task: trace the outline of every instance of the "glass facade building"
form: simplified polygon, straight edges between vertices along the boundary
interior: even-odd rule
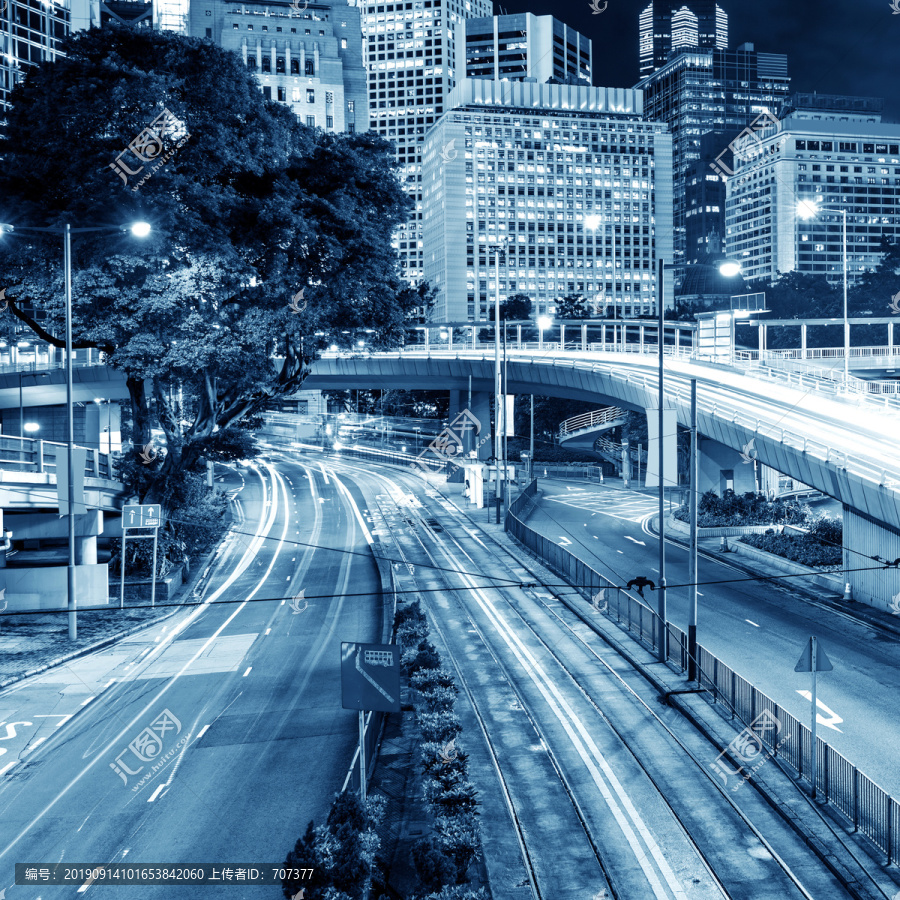
[[[423,225],[425,276],[437,293],[433,321],[485,321],[499,288],[501,298],[524,292],[532,299],[537,313],[553,312],[557,298],[582,293],[598,310],[627,316],[653,313],[656,307],[656,260],[671,259],[672,172],[671,139],[664,124],[643,121],[640,91],[466,78],[450,97],[452,108],[428,134],[423,149]],[[492,247],[503,239],[507,250],[501,255],[498,286]],[[671,270],[666,271],[667,306],[672,302]]]

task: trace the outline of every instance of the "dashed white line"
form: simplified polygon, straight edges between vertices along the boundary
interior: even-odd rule
[[[83,707],[85,706],[94,699],[95,699],[95,695],[92,695],[85,700],[79,705]]]
[[[195,741],[200,739],[210,726],[207,724],[199,731],[196,737]]]
[[[242,677],[246,677],[250,672],[252,668],[252,666],[251,666],[247,668]]]
[[[165,784],[160,784],[156,789],[150,797],[149,797],[147,802],[150,803],[154,802],[157,797],[161,791],[165,788]]]
[[[760,626],[756,623],[748,619],[746,619],[744,620],[755,627],[759,628]]]
[[[14,760],[9,763],[0,769],[0,775],[4,774],[18,762],[18,760]]]

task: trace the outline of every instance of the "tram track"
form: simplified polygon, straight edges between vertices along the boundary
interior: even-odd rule
[[[407,506],[390,508],[383,493],[376,501],[378,516],[405,564],[398,573],[406,584],[421,589],[420,579],[409,571],[439,573],[440,568],[478,570],[478,563],[455,536],[443,528],[433,529],[436,513]],[[647,779],[669,811],[721,897],[736,898],[761,896],[740,884],[726,886],[701,845],[686,829],[680,816],[651,771],[630,748],[628,740],[602,708],[600,702],[579,684],[577,676],[517,608],[508,588],[476,585],[470,576],[457,576],[464,584],[453,584],[449,574],[440,574],[449,594],[486,591],[501,598],[507,610],[515,614],[531,640],[536,640],[553,659],[602,724],[614,735],[620,746]],[[602,842],[598,840],[584,804],[596,798],[580,798],[581,789],[566,775],[566,768],[553,747],[553,741],[512,674],[496,652],[484,630],[470,613],[465,612],[466,624],[475,632],[517,699],[544,748],[585,835],[611,898],[634,898],[633,885],[623,885],[605,862]],[[544,897],[549,890],[542,884],[528,839],[527,812],[517,808],[501,763],[501,753],[495,745],[475,691],[470,687],[462,664],[451,654],[450,660],[477,719],[496,770],[510,817],[514,824],[534,897]],[[719,790],[719,796],[731,801],[712,777],[704,761],[697,757],[588,642],[571,627],[550,604],[536,597],[538,604],[557,621],[558,626],[580,642],[593,659],[617,682],[622,693],[630,697],[679,747],[682,753],[701,771],[704,779]],[[728,803],[732,814],[759,845],[759,853],[770,858],[785,881],[771,896],[812,898],[803,881],[733,802]],[[679,886],[667,885],[660,891],[660,881],[647,897],[687,896]],[[436,616],[429,617],[445,648],[451,646]],[[513,560],[516,568],[529,568],[500,545],[494,545]],[[456,524],[467,525],[468,521],[460,514]],[[409,530],[401,533],[398,515]],[[462,554],[467,562],[462,566],[456,554]],[[540,585],[539,573],[531,572]],[[449,552],[447,544],[451,544],[456,552]]]

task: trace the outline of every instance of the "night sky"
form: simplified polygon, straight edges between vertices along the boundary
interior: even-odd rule
[[[853,0],[849,2],[793,2],[781,0],[760,0],[756,3],[718,0],[729,17],[729,48],[750,41],[759,52],[787,53],[791,90],[883,97],[885,101],[883,122],[900,122],[900,14],[893,15],[891,0]],[[531,12],[538,15],[553,15],[585,34],[593,41],[594,85],[632,88],[638,81],[638,16],[649,0],[609,0],[605,12],[593,16],[589,0],[505,0],[495,4],[495,12]]]

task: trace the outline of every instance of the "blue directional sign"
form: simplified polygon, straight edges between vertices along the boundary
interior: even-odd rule
[[[158,528],[161,524],[161,505],[157,504],[143,504],[141,505],[127,505],[123,506],[122,523],[123,528],[130,528],[149,527]]]
[[[341,670],[342,708],[349,709],[400,712],[400,692],[399,647],[393,644],[372,644],[341,642]]]

